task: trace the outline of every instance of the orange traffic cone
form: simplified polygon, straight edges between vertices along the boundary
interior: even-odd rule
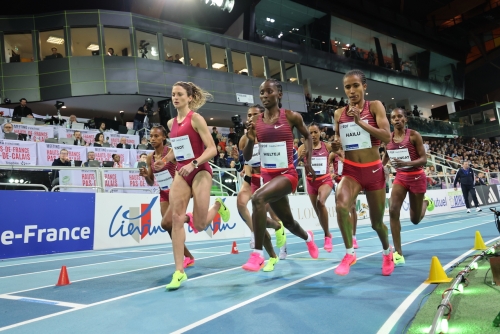
[[[485,244],[481,235],[479,231],[476,231],[475,234],[474,250],[485,250],[489,248],[485,245]]]
[[[239,254],[239,253],[236,242],[234,240],[232,246],[231,254]]]
[[[66,266],[62,266],[57,284],[55,285],[58,286],[63,286],[71,284],[69,280],[69,279]]]
[[[424,282],[428,284],[439,283],[444,283],[449,282],[453,279],[452,278],[448,278],[443,268],[440,263],[439,259],[435,256],[433,256],[431,262],[430,270],[428,279]]]

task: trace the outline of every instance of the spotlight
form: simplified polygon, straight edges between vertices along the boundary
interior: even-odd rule
[[[14,183],[14,179],[10,178],[12,179],[9,179],[9,183]]]
[[[22,184],[24,184],[24,179],[20,179],[19,183],[20,182]]]
[[[20,180],[16,179],[15,178],[14,183],[18,184],[20,182],[18,181]]]
[[[10,104],[11,102],[12,101],[8,98],[5,98],[4,101],[5,104]]]
[[[61,101],[56,101],[56,102],[55,106],[57,110],[62,109],[60,108],[65,108],[65,103]]]

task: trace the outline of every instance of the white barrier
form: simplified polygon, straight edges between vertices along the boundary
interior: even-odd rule
[[[161,217],[159,196],[151,194],[114,194],[98,193],[96,195],[94,249],[104,249],[170,243],[170,238],[166,232],[161,229]],[[197,241],[217,239],[236,239],[250,236],[250,231],[238,214],[236,203],[236,197],[225,197],[225,203],[231,212],[231,219],[226,223],[222,222],[218,214],[205,231],[194,234],[186,224],[186,241]],[[308,196],[288,196],[293,216],[305,230],[322,230],[319,221]],[[446,189],[428,190],[427,194],[435,201],[435,209],[426,215],[431,215],[466,209],[461,192]],[[360,195],[357,202],[358,214],[358,226],[370,225],[369,215],[362,211],[368,212],[366,196]],[[327,199],[326,205],[330,220],[330,228],[337,228],[334,194]],[[407,196],[401,209],[401,219],[409,218],[409,202]],[[387,199],[384,221],[389,222],[388,210],[389,205]],[[192,199],[188,206],[187,212],[192,211]],[[212,204],[216,197],[211,197]],[[248,206],[251,212],[251,202]],[[389,199],[390,194],[386,194]]]

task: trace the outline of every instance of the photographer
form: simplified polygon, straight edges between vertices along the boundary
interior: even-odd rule
[[[145,118],[147,115],[149,119],[150,118],[158,113],[157,111],[153,112],[154,101],[150,98],[148,98],[143,106],[139,108],[134,118],[134,124],[133,128],[136,132],[139,131],[140,141],[144,135],[144,130],[141,130],[144,128]]]

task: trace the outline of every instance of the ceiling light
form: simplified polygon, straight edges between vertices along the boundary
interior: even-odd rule
[[[291,82],[293,82],[297,81],[297,78],[289,78],[290,83]]]
[[[394,98],[391,99],[394,100]]]
[[[367,95],[368,95],[368,91],[367,93],[364,94]]]
[[[14,183],[14,179],[10,178],[12,179],[9,179],[9,183]]]
[[[151,46],[151,55],[156,57],[157,56],[159,55],[157,48],[153,46],[152,48]]]
[[[337,89],[338,89],[338,87],[334,88]]]
[[[19,181],[20,180],[16,179],[15,178],[14,183],[18,184],[16,183],[19,183]]]
[[[62,38],[51,36],[47,39],[48,44],[49,43],[55,44],[59,44],[59,45],[64,43],[64,39]]]
[[[224,67],[226,65],[219,63],[214,63],[213,62],[212,67],[216,69],[220,69]]]
[[[99,45],[95,44],[90,44],[87,48],[87,50],[94,51],[98,51],[99,49]]]
[[[235,0],[226,0],[224,7],[221,9],[226,10],[230,13],[233,9],[235,4]]]
[[[280,38],[284,35],[283,34],[281,31],[280,34],[279,33],[278,38]]]
[[[346,47],[349,47],[350,45],[351,44],[346,44]]]
[[[119,112],[122,114],[125,112],[122,110]]]
[[[24,179],[20,179],[20,183],[23,184],[24,184]]]
[[[268,17],[267,16],[266,21],[269,22],[274,23],[275,21],[276,20]]]
[[[431,106],[434,107],[434,105]]]
[[[210,120],[213,120],[213,118],[210,118]]]

